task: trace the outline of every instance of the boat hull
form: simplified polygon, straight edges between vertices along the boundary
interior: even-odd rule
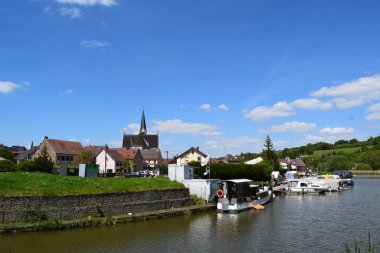
[[[260,198],[254,199],[254,200],[241,203],[237,203],[231,202],[226,198],[221,198],[217,204],[217,211],[221,213],[237,213],[248,210],[253,209],[255,205],[260,204],[260,205],[264,205],[268,203],[272,198],[274,194],[270,191],[267,196]]]

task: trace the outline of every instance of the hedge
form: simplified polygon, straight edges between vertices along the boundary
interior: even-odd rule
[[[211,163],[211,178],[224,180],[233,179],[237,179],[241,178],[250,179],[256,181],[269,181],[271,176],[271,172],[272,170],[271,166],[264,162],[253,165],[241,164],[214,163]],[[199,178],[204,179],[209,178],[209,175],[203,175],[207,167],[201,167],[199,162],[193,162],[188,165],[196,167],[193,173]]]

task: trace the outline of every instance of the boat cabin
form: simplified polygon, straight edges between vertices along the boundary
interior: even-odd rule
[[[244,202],[245,198],[250,198],[255,196],[259,191],[259,186],[252,186],[249,184],[253,181],[252,180],[246,179],[236,179],[232,180],[227,180],[221,181],[221,184],[224,195],[224,197],[228,199],[230,203],[232,200],[233,202],[240,203]]]

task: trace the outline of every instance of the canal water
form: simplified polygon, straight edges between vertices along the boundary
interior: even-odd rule
[[[27,233],[0,235],[0,252],[53,252],[57,253],[62,252],[172,252],[345,252],[344,241],[353,246],[354,241],[365,244],[369,233],[378,250],[380,249],[380,177],[356,177],[354,188],[338,193],[329,193],[325,195],[310,195],[306,196],[290,195],[279,195],[261,211],[252,210],[236,214],[219,214],[213,211],[194,215],[175,217],[106,227],[81,229],[51,232]]]

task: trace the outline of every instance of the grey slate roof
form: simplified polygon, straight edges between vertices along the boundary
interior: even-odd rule
[[[160,160],[162,159],[161,152],[159,149],[144,149],[140,151],[144,160]]]
[[[19,162],[20,161],[27,159],[31,159],[32,157],[38,149],[40,147],[38,146],[34,146],[32,147],[28,150],[26,150],[20,153],[16,158]]]

